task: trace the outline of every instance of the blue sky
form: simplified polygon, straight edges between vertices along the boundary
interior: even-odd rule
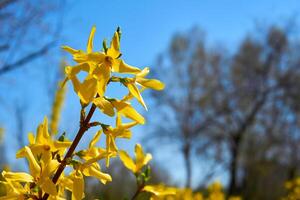
[[[275,21],[281,23],[293,16],[299,14],[300,8],[300,3],[296,0],[289,0],[285,1],[279,0],[255,0],[251,1],[241,0],[171,0],[154,0],[132,1],[112,0],[114,1],[88,1],[79,0],[69,8],[66,18],[64,36],[73,44],[80,47],[84,47],[86,41],[81,38],[86,38],[92,25],[96,25],[98,30],[96,38],[109,38],[117,26],[121,26],[123,31],[122,48],[125,53],[126,59],[130,62],[137,65],[145,65],[150,64],[158,53],[166,49],[171,37],[175,32],[187,30],[194,26],[200,26],[207,34],[207,38],[209,41],[225,43],[230,45],[236,44],[245,33],[252,30],[256,22],[263,24],[270,23]],[[101,39],[98,44],[101,45]]]
[[[95,49],[101,49],[102,41],[103,38],[110,39],[117,26],[122,27],[122,38],[121,45],[123,56],[127,63],[140,67],[149,66],[153,63],[157,55],[167,49],[169,43],[174,33],[186,31],[197,25],[205,31],[206,37],[210,44],[224,44],[227,48],[231,49],[235,48],[240,40],[244,37],[247,32],[253,31],[257,23],[262,26],[273,23],[283,23],[294,16],[298,18],[300,8],[300,4],[299,0],[214,0],[134,0],[130,1],[118,0],[105,1],[95,0],[91,1],[77,0],[75,1],[69,1],[65,10],[64,28],[62,34],[63,38],[60,45],[66,44],[79,49],[85,49],[87,38],[92,26],[96,25],[97,29],[95,40]],[[68,122],[77,120],[77,112],[79,108],[78,102],[74,101],[74,96],[68,95],[68,105],[65,112],[66,119],[61,122],[68,125]],[[157,160],[169,169],[175,181],[180,182],[184,176],[183,170],[174,169],[165,165],[164,160],[170,158],[170,154],[179,153],[175,149],[174,151],[157,156]],[[27,125],[28,131],[37,125],[42,119],[45,114],[37,108],[31,114],[34,119],[27,122],[34,125]],[[27,95],[37,97],[39,92],[38,85],[23,85],[22,94],[26,92]],[[133,149],[133,142],[140,142],[139,132],[143,129],[142,127],[135,130],[137,135],[131,143],[124,143],[124,148]],[[170,160],[169,165],[183,166],[180,159],[176,160]],[[216,177],[226,182],[226,175],[221,174]],[[69,132],[74,132],[77,128],[71,128],[67,125],[64,125]],[[195,170],[196,174],[200,175],[200,171]],[[35,94],[30,94],[30,91],[35,91]],[[34,73],[30,75],[34,77]]]

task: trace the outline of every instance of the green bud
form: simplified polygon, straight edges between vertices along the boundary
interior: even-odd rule
[[[121,30],[121,29],[118,25],[116,32],[118,33],[119,39],[121,39],[121,33],[122,35]]]
[[[106,39],[104,39],[102,45],[103,45],[103,49],[106,54],[108,49],[107,47],[107,44]]]
[[[147,167],[144,172],[145,176],[145,182],[149,181],[151,177],[150,174],[151,174],[151,170],[150,165],[147,165]]]
[[[72,165],[74,169],[77,169],[79,164],[80,164],[80,162],[76,160],[71,160],[70,163],[70,165]]]
[[[103,130],[107,130],[109,126],[109,125],[101,123],[101,126]]]
[[[85,152],[82,150],[77,152],[74,154],[81,158],[85,155]]]
[[[63,134],[58,138],[58,141],[62,141],[61,142],[65,141],[65,138],[66,132],[61,133]]]

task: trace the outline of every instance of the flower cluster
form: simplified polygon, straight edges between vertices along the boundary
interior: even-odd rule
[[[152,200],[226,200],[225,195],[223,191],[223,188],[220,182],[214,182],[208,186],[207,191],[203,192],[204,193],[198,192],[193,192],[192,189],[188,188],[181,189],[177,188],[171,188],[176,191],[176,195],[157,195],[152,197]],[[234,197],[230,197],[226,199],[230,200],[241,200],[241,197],[236,196]],[[154,188],[156,193],[157,193],[157,188]],[[207,193],[206,194],[206,195],[203,194]]]
[[[300,194],[300,179],[299,177],[288,181],[285,183],[285,187],[287,191],[287,195],[283,198],[281,199],[284,200],[295,200],[299,198]]]
[[[138,124],[144,124],[145,120],[143,116],[135,110],[130,101],[134,98],[146,109],[146,105],[141,94],[142,91],[148,88],[158,90],[164,89],[164,84],[158,80],[145,78],[149,72],[149,68],[140,69],[126,64],[121,58],[120,44],[121,32],[119,27],[114,34],[109,47],[104,39],[103,44],[103,50],[95,52],[93,50],[93,41],[96,28],[93,26],[88,40],[86,51],[80,50],[76,50],[65,45],[63,49],[72,54],[74,60],[77,64],[74,66],[69,66],[65,67],[65,71],[66,77],[62,85],[64,86],[67,81],[71,81],[75,92],[79,98],[81,105],[81,113],[80,126],[77,135],[73,141],[69,141],[64,133],[56,138],[58,115],[52,116],[54,123],[51,124],[50,133],[48,127],[48,121],[46,116],[43,123],[38,126],[36,134],[30,133],[28,135],[29,144],[17,152],[16,158],[26,158],[29,166],[29,173],[19,172],[3,171],[2,175],[5,181],[1,182],[6,186],[6,195],[0,198],[1,199],[51,199],[60,200],[65,199],[65,192],[69,190],[72,194],[72,199],[77,200],[84,198],[84,176],[90,176],[94,177],[104,184],[113,180],[109,174],[102,172],[99,161],[105,160],[107,168],[112,157],[120,156],[125,166],[138,175],[143,174],[143,170],[151,158],[150,154],[144,155],[141,145],[136,145],[136,154],[137,158],[135,162],[130,158],[127,152],[119,150],[116,144],[116,138],[131,138],[131,128]],[[128,94],[121,99],[106,96],[106,90],[108,85],[114,82],[118,82],[128,89]],[[76,151],[75,150],[79,142],[86,131],[92,126],[99,127],[87,148]],[[115,117],[116,126],[104,124],[98,121],[90,122],[93,114],[97,108],[103,113],[110,117]],[[62,90],[56,95],[59,100],[56,106],[55,114],[60,110],[64,92]],[[105,147],[101,147],[97,144],[102,134],[105,135],[106,143]],[[153,187],[150,186],[141,188],[145,191],[153,192]],[[123,123],[123,118],[126,118],[131,122]],[[88,114],[84,111],[90,106]],[[65,167],[71,168],[65,172]]]

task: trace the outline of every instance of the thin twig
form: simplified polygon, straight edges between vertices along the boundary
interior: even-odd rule
[[[18,68],[41,56],[45,54],[53,47],[54,47],[57,41],[55,40],[53,41],[48,43],[40,49],[34,52],[30,53],[22,58],[11,64],[7,64],[0,67],[0,75],[1,75],[7,72]]]
[[[88,125],[91,119],[96,108],[96,107],[93,103],[88,114],[81,125],[80,128],[77,133],[75,138],[70,147],[64,158],[58,168],[55,174],[52,179],[52,181],[55,185],[56,184],[60,176],[64,170],[67,164],[67,162],[72,156],[79,142],[84,134],[87,130],[88,129]],[[45,193],[42,199],[43,200],[47,200],[49,196],[49,194]]]
[[[135,200],[141,192],[143,189],[145,185],[144,183],[142,184],[139,186],[138,186],[137,190],[131,199],[131,200]]]

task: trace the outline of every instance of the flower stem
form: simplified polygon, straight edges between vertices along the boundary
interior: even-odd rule
[[[89,123],[91,119],[96,108],[96,107],[93,103],[88,114],[81,124],[81,125],[76,135],[76,136],[66,154],[64,158],[60,164],[55,174],[52,179],[52,181],[55,185],[56,184],[60,176],[64,170],[67,164],[67,162],[72,156],[79,142],[84,134],[88,129],[89,127]],[[43,200],[47,200],[49,196],[49,194],[45,193],[42,199]]]
[[[141,184],[142,185],[138,186],[137,190],[131,199],[131,200],[135,200],[141,192],[143,189],[145,185],[143,184],[145,183]]]

